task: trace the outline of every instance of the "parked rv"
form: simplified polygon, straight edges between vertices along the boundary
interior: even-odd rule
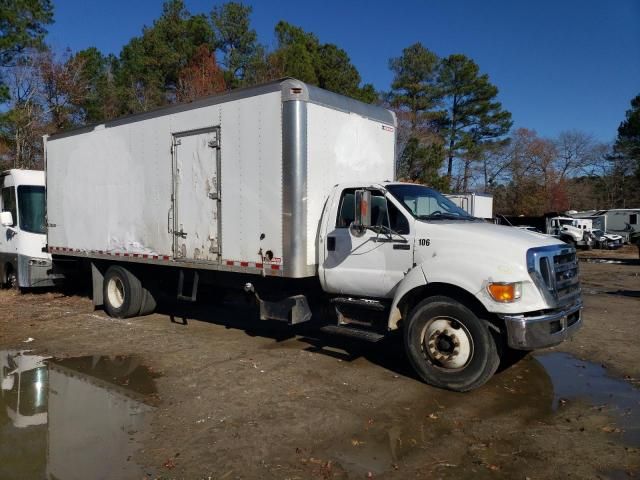
[[[40,171],[13,169],[0,173],[0,282],[1,286],[27,288],[53,286],[53,278],[50,274],[51,266],[51,256],[43,250],[46,245],[45,202],[45,181],[44,172]]]
[[[53,255],[54,269],[73,261],[90,263],[94,303],[115,317],[129,317],[153,312],[159,290],[171,291],[180,300],[195,301],[199,293],[215,297],[222,288],[242,288],[259,306],[260,318],[281,320],[293,324],[311,320],[313,311],[335,312],[325,331],[376,341],[389,332],[401,329],[408,358],[421,379],[436,386],[464,392],[484,384],[497,369],[501,358],[509,349],[532,350],[560,343],[580,327],[582,305],[575,249],[563,242],[478,220],[430,187],[393,181],[396,120],[392,112],[323,90],[290,78],[253,88],[237,90],[184,105],[176,105],[45,138],[49,253]]]

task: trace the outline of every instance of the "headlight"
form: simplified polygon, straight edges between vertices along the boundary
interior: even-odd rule
[[[495,282],[487,284],[487,289],[491,297],[496,301],[502,303],[511,303],[521,298],[522,294],[522,286],[521,282],[506,283],[502,282]]]

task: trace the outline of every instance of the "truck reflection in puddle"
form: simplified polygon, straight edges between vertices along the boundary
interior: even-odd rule
[[[27,351],[0,351],[1,392],[0,403],[0,478],[41,478],[65,480],[95,478],[127,478],[140,473],[139,467],[129,459],[138,446],[133,436],[142,426],[145,414],[153,408],[150,403],[151,395],[156,392],[152,374],[134,357],[109,357],[93,356],[64,359],[53,359],[31,354]]]

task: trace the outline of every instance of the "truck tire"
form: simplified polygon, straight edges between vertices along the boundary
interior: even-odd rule
[[[146,281],[142,286],[142,295],[141,306],[139,314],[141,316],[152,314],[156,310],[157,302],[154,293],[155,289],[149,288]]]
[[[18,279],[16,274],[15,271],[11,270],[7,273],[6,280],[6,288],[14,290],[18,290]]]
[[[404,339],[405,347],[410,363],[423,381],[437,387],[460,392],[472,390],[479,387],[488,381],[496,371],[500,363],[497,345],[486,323],[480,319],[470,310],[459,302],[444,296],[434,296],[421,301],[410,313],[404,331]]]
[[[13,269],[9,266],[5,267],[7,272],[5,276],[4,281],[0,281],[1,287],[13,290],[18,290],[18,277]]]
[[[140,280],[132,273],[127,269],[121,266],[112,265],[107,270],[104,276],[103,291],[104,307],[109,316],[116,318],[130,318],[139,314],[142,306],[143,294],[143,290]]]

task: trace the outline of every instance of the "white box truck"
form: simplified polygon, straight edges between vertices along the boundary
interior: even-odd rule
[[[493,196],[488,194],[466,193],[461,194],[450,194],[444,195],[458,206],[474,217],[489,220],[493,220]]]
[[[394,182],[396,120],[393,112],[316,88],[291,78],[259,86],[230,92],[184,105],[176,105],[45,138],[48,222],[48,245],[55,267],[79,259],[91,264],[94,304],[103,306],[111,316],[126,317],[153,312],[158,289],[169,286],[179,299],[195,300],[199,292],[212,296],[222,287],[239,287],[257,300],[261,318],[281,319],[293,324],[308,320],[329,321],[317,311],[331,312],[333,323],[324,329],[374,341],[395,330],[402,330],[408,358],[422,379],[436,386],[462,391],[478,387],[490,378],[509,349],[529,350],[561,343],[580,326],[581,298],[575,249],[557,240],[477,220],[435,190],[424,186]]]
[[[0,286],[27,288],[53,286],[54,278],[51,274],[51,255],[43,250],[46,244],[45,205],[45,181],[44,172],[30,170],[12,169],[0,173]]]

